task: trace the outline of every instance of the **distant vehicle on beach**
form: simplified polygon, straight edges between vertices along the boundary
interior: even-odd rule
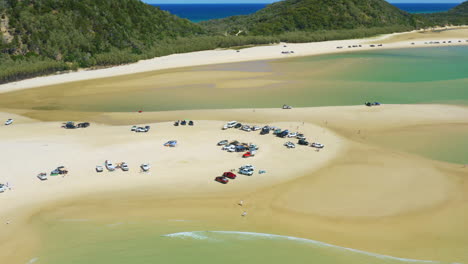
[[[8,119],[5,123],[5,125],[11,125],[12,124],[14,120],[12,119]]]

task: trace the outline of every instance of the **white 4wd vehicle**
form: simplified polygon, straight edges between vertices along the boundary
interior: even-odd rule
[[[253,171],[255,170],[255,166],[248,164],[250,165],[245,165],[239,168],[239,170]]]
[[[247,125],[246,125],[242,127],[242,130],[247,132],[251,132],[252,131],[250,127]]]
[[[297,137],[298,133],[296,132],[294,133],[289,133],[287,137],[290,138]]]
[[[5,185],[4,184],[0,184],[0,193],[2,193],[6,191],[7,189]]]
[[[291,142],[287,142],[283,145],[286,146],[288,148],[295,148],[295,144]]]
[[[11,125],[12,124],[14,120],[12,119],[8,119],[5,123],[5,125]]]
[[[314,142],[314,143],[311,144],[311,148],[312,147],[320,149],[324,148],[324,145],[319,143]]]
[[[105,167],[110,171],[114,171],[115,169],[115,167],[110,161],[106,160],[105,163]]]
[[[238,172],[241,174],[249,176],[253,175],[254,171],[252,170],[244,170],[242,169]]]
[[[235,127],[235,125],[239,122],[235,121],[231,121],[229,122],[225,125],[227,128],[231,128]]]

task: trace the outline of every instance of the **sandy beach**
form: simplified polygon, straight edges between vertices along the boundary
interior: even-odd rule
[[[371,38],[295,44],[291,43],[281,43],[276,45],[255,47],[243,49],[239,52],[230,49],[205,51],[171,55],[142,61],[132,64],[96,70],[82,70],[74,72],[35,78],[0,85],[0,93],[65,83],[126,75],[162,70],[195,66],[239,62],[275,59],[338,53],[382,49],[390,49],[423,47],[468,45],[468,27],[450,27],[442,29],[426,30],[389,34]],[[281,54],[285,51],[294,51],[294,54]],[[385,44],[380,47],[370,47],[376,44]],[[432,41],[438,44],[428,44]]]
[[[5,173],[0,178],[0,182],[8,182],[13,189],[1,194],[0,223],[5,226],[1,231],[2,255],[12,263],[25,263],[32,258],[40,240],[38,234],[28,228],[34,215],[49,212],[55,215],[63,208],[70,208],[59,215],[77,212],[81,216],[99,219],[112,217],[121,210],[132,212],[127,217],[131,219],[158,217],[171,219],[180,215],[207,221],[223,219],[226,228],[244,228],[236,220],[241,215],[235,203],[242,198],[249,206],[248,231],[285,234],[318,240],[336,245],[405,258],[464,263],[468,260],[466,230],[467,212],[468,170],[460,165],[429,160],[413,154],[383,148],[355,137],[378,131],[406,129],[408,125],[450,126],[468,123],[468,109],[464,107],[437,105],[386,105],[379,108],[369,108],[362,106],[289,109],[259,109],[255,111],[245,109],[209,111],[205,110],[144,113],[137,119],[135,113],[104,113],[96,116],[96,120],[120,120],[121,125],[112,126],[96,123],[85,129],[64,130],[59,122],[41,122],[5,113],[0,113],[0,118],[15,118],[14,126],[1,128],[0,146],[9,152],[2,157]],[[224,123],[232,119],[253,125],[272,125],[304,133],[311,140],[327,145],[320,153],[309,147],[284,148],[283,143],[289,140],[237,130],[220,130]],[[260,147],[257,157],[248,160],[242,159],[240,154],[223,152],[215,143],[224,139],[255,143]],[[252,164],[268,173],[262,175],[242,176],[226,185],[215,182],[213,177],[246,164]],[[105,159],[115,162],[125,161],[129,163],[130,172],[121,171],[96,173],[95,165],[102,165]],[[41,172],[47,172],[62,164],[71,171],[66,177],[51,177],[42,183],[35,176]],[[158,120],[176,120],[188,115],[195,120],[195,127],[176,127],[170,122],[154,122]],[[149,133],[138,134],[130,131],[130,123],[150,124],[152,128]],[[139,201],[148,199],[165,213],[151,214]],[[139,173],[138,165],[149,162],[153,167],[150,173]],[[175,148],[163,148],[164,141],[178,139],[179,145]]]
[[[42,77],[0,85],[0,120],[15,119],[11,126],[0,126],[0,146],[3,151],[0,183],[8,183],[8,188],[0,197],[0,254],[9,264],[44,263],[36,258],[50,239],[40,227],[54,228],[57,222],[90,220],[116,224],[146,221],[184,221],[190,219],[201,224],[197,227],[292,236],[382,255],[413,260],[426,260],[438,263],[468,263],[468,166],[464,165],[466,138],[468,127],[468,108],[462,103],[433,103],[388,104],[372,107],[362,105],[295,108],[290,110],[278,108],[260,108],[252,101],[243,109],[222,109],[226,100],[221,92],[219,99],[219,109],[138,112],[143,97],[130,98],[132,92],[147,95],[148,105],[156,104],[152,98],[165,96],[147,94],[153,90],[167,88],[167,94],[177,94],[174,101],[183,104],[197,97],[205,97],[211,90],[200,93],[194,88],[204,85],[243,96],[250,91],[268,91],[280,83],[289,89],[300,74],[293,69],[306,64],[295,64],[288,74],[277,77],[274,72],[241,70],[225,63],[276,59],[368,50],[468,45],[468,27],[418,31],[380,36],[375,38],[299,44],[283,44],[235,50],[216,50],[173,55],[122,66]],[[309,142],[320,142],[326,146],[322,150],[297,145],[295,149],[287,149],[283,143],[297,140],[232,129],[222,130],[223,125],[232,119],[250,125],[270,125],[305,134]],[[241,153],[228,153],[215,144],[221,140],[238,141],[259,145],[256,157],[244,159]],[[225,185],[214,181],[215,177],[249,163],[266,173],[239,177]],[[338,65],[319,62],[322,67],[305,75],[321,86],[327,81],[318,78],[353,66],[352,59]],[[91,108],[53,108],[58,105],[80,105],[92,99],[98,104],[104,104],[111,94],[123,109],[98,111]],[[129,163],[130,171],[96,172],[95,167],[106,160]],[[59,166],[66,166],[70,174],[41,181],[36,177],[39,173],[49,172]],[[89,128],[67,130],[60,126],[68,120],[92,122]],[[451,75],[450,83],[455,91],[465,83],[466,76]],[[195,126],[173,126],[173,120],[194,119]],[[131,132],[132,125],[152,126],[148,133]],[[138,167],[145,162],[152,165],[151,171],[143,174]],[[167,148],[162,145],[169,140],[178,140],[177,148]],[[401,85],[404,89],[421,88],[408,81]],[[222,64],[187,71],[183,67]],[[327,96],[328,87],[312,91]],[[254,68],[267,67],[260,62],[250,66]],[[179,94],[171,89],[190,88]],[[234,68],[229,73],[223,66]],[[285,101],[281,93],[276,99]],[[183,68],[176,72],[168,71],[175,68]],[[443,86],[446,80],[434,83]],[[453,162],[452,155],[461,156]],[[281,51],[295,51],[286,55]]]

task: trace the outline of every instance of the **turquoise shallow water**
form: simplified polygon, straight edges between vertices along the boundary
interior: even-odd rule
[[[143,225],[132,223],[99,224],[85,221],[65,221],[60,223],[54,223],[51,228],[47,231],[48,243],[44,248],[41,255],[34,257],[35,264],[60,264],[64,263],[77,264],[123,264],[170,263],[174,264],[191,263],[225,263],[229,264],[244,263],[250,264],[259,263],[270,263],[274,264],[287,263],[317,263],[328,264],[371,263],[391,264],[408,263],[439,263],[439,262],[416,260],[393,257],[336,246],[308,239],[293,237],[260,233],[229,231],[199,231],[166,233],[171,230],[194,227],[193,223],[175,222],[163,224]]]

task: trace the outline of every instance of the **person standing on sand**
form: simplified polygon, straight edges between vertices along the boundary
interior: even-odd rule
[[[246,213],[248,212],[244,211],[241,216],[244,217],[248,214]]]
[[[238,204],[239,206],[243,206],[244,201],[242,200],[240,200]]]

